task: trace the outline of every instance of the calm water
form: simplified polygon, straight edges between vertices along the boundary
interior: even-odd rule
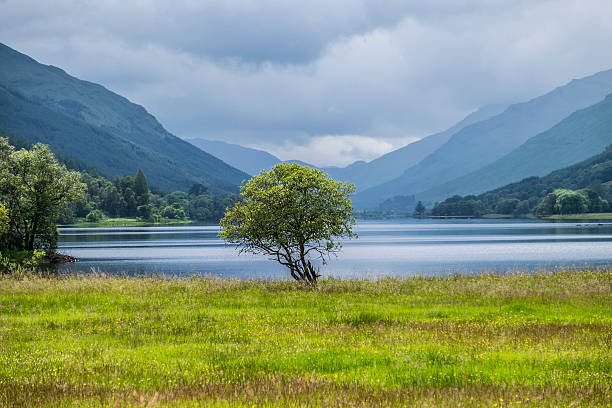
[[[594,267],[612,264],[612,223],[594,224],[523,222],[496,222],[480,220],[443,221],[433,220],[360,222],[356,228],[360,238],[345,242],[342,253],[322,268],[323,276],[373,278],[384,276],[438,275],[456,273],[477,273],[483,270],[510,271],[520,270],[533,271],[541,268]],[[239,256],[235,249],[217,238],[218,228],[214,226],[184,226],[180,227],[92,228],[61,228],[60,251],[81,259],[79,263],[62,266],[62,270],[87,272],[93,269],[107,273],[137,275],[161,274],[182,276],[212,275],[230,278],[287,279],[287,273],[280,265],[265,258],[243,254]]]

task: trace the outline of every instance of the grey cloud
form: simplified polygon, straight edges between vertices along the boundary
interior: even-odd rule
[[[181,136],[200,136],[257,146],[284,146],[278,152],[307,154],[314,142],[324,141],[326,146],[338,146],[333,137],[347,146],[338,155],[365,159],[370,140],[380,140],[383,145],[396,148],[397,144],[445,128],[479,106],[502,101],[518,101],[539,95],[574,78],[612,67],[612,55],[609,50],[612,33],[612,3],[606,0],[580,1],[576,0],[544,1],[397,1],[351,0],[298,2],[254,1],[218,1],[136,2],[76,2],[64,1],[34,4],[25,1],[0,3],[0,38],[8,44],[44,62],[64,67],[70,74],[102,84],[147,107],[170,130]],[[345,159],[328,157],[329,162],[340,163]]]
[[[17,35],[46,34],[50,27],[55,34],[66,35],[73,31],[82,34],[92,33],[97,36],[116,37],[141,47],[153,42],[169,48],[218,59],[232,59],[252,63],[271,61],[279,63],[303,63],[315,59],[330,41],[343,36],[347,36],[397,22],[401,17],[400,4],[391,2],[383,8],[374,7],[371,1],[336,0],[332,2],[320,0],[304,2],[286,2],[270,0],[240,0],[236,1],[216,0],[212,1],[172,1],[129,2],[65,1],[44,3],[27,1],[7,1],[5,18],[15,18],[21,21],[14,27]]]

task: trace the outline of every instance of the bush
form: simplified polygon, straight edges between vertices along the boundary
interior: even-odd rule
[[[151,204],[145,204],[147,205],[142,205],[137,207],[137,215],[141,218],[148,221],[153,221],[153,216],[155,209],[155,207]]]
[[[163,208],[161,213],[162,217],[170,219],[174,219],[181,220],[186,218],[186,214],[184,209],[178,203],[174,203]]]
[[[0,253],[0,274],[10,275],[13,277],[22,277],[27,274],[38,271],[41,267],[44,261],[44,257],[45,253],[42,251],[35,250],[33,251],[9,251],[4,254]]]
[[[104,219],[105,217],[104,213],[100,210],[96,209],[89,212],[86,217],[86,221],[92,223],[98,222]]]

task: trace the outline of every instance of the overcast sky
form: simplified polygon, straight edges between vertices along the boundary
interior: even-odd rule
[[[283,159],[299,159],[319,165],[345,165],[357,159],[369,160],[385,152],[453,124],[478,107],[486,104],[530,99],[576,78],[612,68],[612,0],[557,0],[553,1],[491,0],[294,0],[229,0],[117,1],[56,0],[50,1],[0,0],[0,41],[44,63],[58,66],[75,76],[98,83],[146,107],[169,130],[180,137],[203,137],[267,149]]]

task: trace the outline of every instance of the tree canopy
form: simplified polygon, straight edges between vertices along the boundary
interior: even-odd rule
[[[71,201],[82,199],[86,187],[82,182],[79,172],[68,171],[65,166],[61,165],[46,145],[36,144],[29,150],[23,149],[16,151],[9,145],[7,139],[0,137],[0,200],[8,210],[9,224],[8,232],[3,236],[0,246],[10,249],[22,249],[31,250],[38,249],[53,250],[56,246],[58,234],[55,222],[60,212]]]
[[[249,180],[241,189],[240,200],[228,211],[220,222],[221,229],[220,236],[227,241],[238,245],[240,251],[268,255],[289,269],[291,276],[298,281],[315,283],[320,276],[313,266],[311,260],[319,259],[324,265],[332,254],[337,254],[341,248],[340,237],[351,238],[356,236],[352,230],[355,220],[352,214],[352,207],[349,199],[355,189],[353,184],[334,181],[325,172],[296,164],[282,163],[275,166],[269,171],[263,171]]]
[[[464,197],[458,196],[454,196],[447,199],[443,202],[435,205],[431,212],[432,216],[469,216],[478,217],[485,213],[484,205],[474,196],[468,196]]]
[[[563,214],[561,215],[599,212],[610,210],[610,205],[608,201],[601,198],[597,192],[591,189],[583,189],[575,191],[568,189],[556,189],[545,197],[534,210],[534,213],[539,216],[543,216],[555,214]]]

